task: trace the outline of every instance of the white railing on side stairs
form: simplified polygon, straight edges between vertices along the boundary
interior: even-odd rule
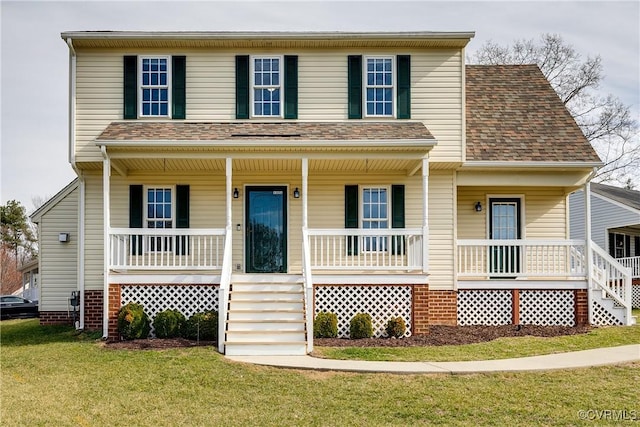
[[[230,286],[232,270],[232,228],[227,226],[224,248],[219,293],[219,309],[218,326],[219,330],[218,335],[218,348],[220,353],[224,353],[225,346],[226,322]]]
[[[625,325],[633,325],[632,310],[632,300],[631,269],[622,265],[614,258],[592,241],[591,243],[592,277],[592,289],[589,291],[600,291],[604,292],[605,296],[612,299],[618,304],[625,309]],[[592,309],[590,304],[590,310]]]
[[[306,321],[307,341],[307,353],[312,353],[314,344],[313,339],[314,304],[313,301],[313,282],[310,256],[309,237],[308,230],[305,226],[302,231],[303,235],[302,260],[303,262],[302,268],[304,288]]]

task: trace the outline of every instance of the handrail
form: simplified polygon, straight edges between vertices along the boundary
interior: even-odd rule
[[[303,237],[302,248],[302,259],[303,263],[302,268],[304,287],[306,319],[307,341],[307,353],[312,353],[314,344],[313,341],[313,322],[314,318],[313,295],[313,283],[310,257],[309,234],[309,230],[304,226],[302,232]]]
[[[635,256],[633,257],[629,257],[615,258],[615,260],[624,266],[631,269],[632,278],[640,278],[640,256]]]
[[[592,252],[590,255],[593,261],[593,271],[591,272],[594,276],[593,285],[596,290],[602,290],[612,299],[625,308],[626,315],[625,317],[627,325],[632,325],[632,296],[631,269],[624,266],[620,263],[603,249],[592,241],[591,248]],[[604,272],[604,278],[598,279],[596,272]]]
[[[232,271],[232,229],[229,225],[225,231],[226,234],[223,255],[223,259],[219,291],[219,309],[218,326],[219,330],[218,335],[218,348],[220,353],[224,353],[225,349],[226,320],[227,314],[227,308]]]

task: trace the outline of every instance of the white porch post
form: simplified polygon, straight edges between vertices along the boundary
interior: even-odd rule
[[[101,147],[103,158],[103,338],[107,338],[109,331],[109,241],[110,219],[110,179],[111,165],[110,160],[106,152],[106,148],[103,146]]]
[[[232,227],[232,158],[226,158],[225,168],[226,178],[226,228]]]
[[[428,273],[429,269],[429,231],[428,218],[429,214],[428,210],[429,206],[429,192],[428,188],[429,180],[429,161],[428,157],[422,158],[422,166],[423,204],[423,212],[422,229],[423,235],[422,240],[423,246],[422,250],[423,260],[422,259],[424,273]]]
[[[302,158],[302,166],[301,164],[302,172],[302,225],[303,229],[308,229],[308,201],[307,197],[308,181],[308,158]]]
[[[591,303],[592,297],[592,277],[593,273],[592,258],[591,217],[590,188],[590,181],[587,181],[584,186],[584,204],[585,208],[584,212],[585,218],[585,250],[586,264],[585,262],[587,284],[588,284],[587,302],[588,306],[588,320],[589,324],[593,324],[593,312]]]

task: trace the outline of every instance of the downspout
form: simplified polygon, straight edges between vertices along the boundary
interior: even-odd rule
[[[85,267],[85,183],[84,174],[77,167],[75,155],[75,123],[76,101],[76,82],[77,56],[71,38],[65,39],[69,48],[69,121],[69,162],[72,168],[78,177],[79,183],[78,218],[78,227],[77,231],[78,249],[77,260],[78,264],[77,275],[77,285],[80,297],[80,308],[79,323],[76,329],[83,330],[85,327],[85,283],[84,277]]]
[[[104,145],[100,147],[103,158],[103,246],[103,334],[102,339],[108,339],[109,321],[109,268],[108,264],[109,260],[109,240],[110,218],[110,172],[111,170],[110,159],[106,151],[106,147]]]

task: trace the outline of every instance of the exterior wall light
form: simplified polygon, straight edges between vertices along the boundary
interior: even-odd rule
[[[233,197],[234,199],[238,199],[239,197],[239,192],[238,188],[234,188],[233,193]]]
[[[296,187],[293,192],[294,199],[295,197],[296,199],[300,198],[300,192],[298,187]]]
[[[481,203],[479,200],[475,205],[475,211],[477,212],[481,212],[483,208]]]

